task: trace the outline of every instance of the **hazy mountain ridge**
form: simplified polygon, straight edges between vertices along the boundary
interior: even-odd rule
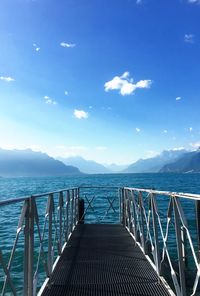
[[[40,152],[35,152],[29,149],[23,150],[8,150],[0,149],[0,175],[4,177],[19,177],[24,176],[22,177],[45,176],[54,176],[78,174],[82,174],[81,173],[78,168],[71,166],[67,166],[60,161],[53,158],[44,153]]]
[[[160,171],[165,164],[171,163],[175,161],[185,153],[187,152],[186,150],[182,149],[180,150],[165,150],[160,154],[154,157],[146,159],[140,159],[134,163],[130,165],[129,165],[127,169],[123,170],[123,173],[155,173]]]
[[[164,165],[159,172],[168,172],[183,173],[196,172],[200,172],[200,150],[198,149],[197,151],[189,152],[185,153],[177,160],[175,162]]]
[[[59,157],[58,159],[67,165],[71,165],[77,167],[81,172],[89,174],[101,174],[112,173],[112,171],[107,168],[103,165],[96,162],[92,160],[87,160],[79,156],[72,156],[74,157],[63,158]]]
[[[128,165],[120,165],[113,163],[111,164],[104,164],[105,167],[114,173],[120,173],[128,167]]]

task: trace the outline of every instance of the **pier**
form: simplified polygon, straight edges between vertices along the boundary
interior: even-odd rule
[[[200,195],[152,190],[151,189],[106,187],[79,187],[14,199],[0,202],[1,217],[0,248],[0,287],[1,295],[51,296],[56,295],[142,295],[164,295],[176,295],[180,296],[195,295],[200,295],[200,245],[199,225],[200,219]],[[15,230],[9,239],[2,229],[10,223],[8,217],[10,212],[18,207],[18,216],[12,218],[12,226],[9,231]],[[4,241],[8,238],[7,245],[4,250]],[[17,272],[15,265],[18,261]],[[192,211],[186,212],[189,207]]]

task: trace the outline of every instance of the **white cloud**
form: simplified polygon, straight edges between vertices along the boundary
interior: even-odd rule
[[[138,134],[141,130],[140,128],[136,127],[135,129]]]
[[[38,52],[40,50],[40,46],[39,48],[34,42],[33,47],[34,47],[36,52]]]
[[[178,101],[182,99],[180,96],[178,97],[176,97],[176,101]]]
[[[183,147],[176,147],[170,150],[174,151],[180,151],[186,149]]]
[[[192,132],[193,130],[193,128],[191,127],[189,127],[189,132]]]
[[[61,46],[65,48],[73,48],[77,45],[76,44],[72,43],[61,42],[60,45]]]
[[[69,95],[68,91],[65,91],[64,93],[67,97]]]
[[[123,73],[121,77],[123,79],[125,79],[129,77],[130,73],[127,71]]]
[[[120,76],[116,76],[111,80],[109,81],[104,84],[105,91],[107,92],[111,90],[119,90],[121,95],[123,96],[125,95],[129,95],[133,94],[136,89],[139,88],[150,88],[152,81],[150,80],[141,80],[136,83],[133,83],[133,79],[131,77],[129,80],[129,72],[125,72],[119,77]]]
[[[74,112],[74,116],[78,119],[87,119],[88,117],[88,113],[83,110],[81,110],[75,109]]]
[[[167,130],[163,130],[163,134],[164,132],[165,134],[169,132]]]
[[[8,82],[15,81],[15,79],[11,77],[0,76],[0,80]]]
[[[48,96],[44,96],[45,103],[48,104],[52,105],[56,105],[58,103],[53,99],[52,99]]]
[[[194,43],[194,36],[195,38],[194,34],[185,34],[184,37],[184,41],[187,43]]]

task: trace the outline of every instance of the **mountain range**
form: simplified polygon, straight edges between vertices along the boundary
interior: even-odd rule
[[[172,163],[171,163],[164,165],[160,171],[161,172],[168,172],[183,173],[200,172],[200,150],[198,149],[199,150],[185,153],[175,161]]]
[[[111,165],[103,165],[91,160],[87,160],[79,156],[73,157],[55,159],[42,152],[35,152],[29,149],[23,150],[8,150],[0,149],[0,176],[4,177],[47,176],[75,175],[83,173],[92,174],[124,173],[153,173],[162,172],[160,173],[171,172],[183,173],[192,172],[200,172],[200,149],[191,152],[183,149],[179,150],[166,150],[154,157],[146,159],[140,159],[126,168],[123,166],[113,164]]]
[[[163,167],[165,165],[169,163],[171,163],[177,160],[182,155],[187,153],[186,150],[182,149],[178,150],[165,150],[160,154],[154,157],[146,159],[140,159],[134,163],[130,165],[124,170],[123,169],[123,173],[152,173],[159,172]]]
[[[66,165],[71,165],[77,167],[78,167],[81,172],[89,174],[101,174],[112,173],[112,171],[107,168],[103,165],[91,160],[87,160],[79,156],[73,156],[75,157],[61,158],[57,158],[61,161]]]
[[[78,168],[71,166],[67,166],[60,161],[53,158],[44,153],[38,152],[34,152],[30,149],[22,150],[8,150],[0,149],[0,176],[5,177],[23,177],[30,176],[28,177],[39,176],[51,176],[70,175],[81,174]]]

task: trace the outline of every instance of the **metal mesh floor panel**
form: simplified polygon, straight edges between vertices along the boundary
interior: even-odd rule
[[[61,295],[86,296],[103,296],[112,295],[114,296],[121,295],[168,296],[169,294],[165,286],[159,280],[157,275],[137,245],[135,245],[133,239],[126,230],[120,225],[101,225],[78,225],[74,231],[44,291],[42,296],[57,296]]]

